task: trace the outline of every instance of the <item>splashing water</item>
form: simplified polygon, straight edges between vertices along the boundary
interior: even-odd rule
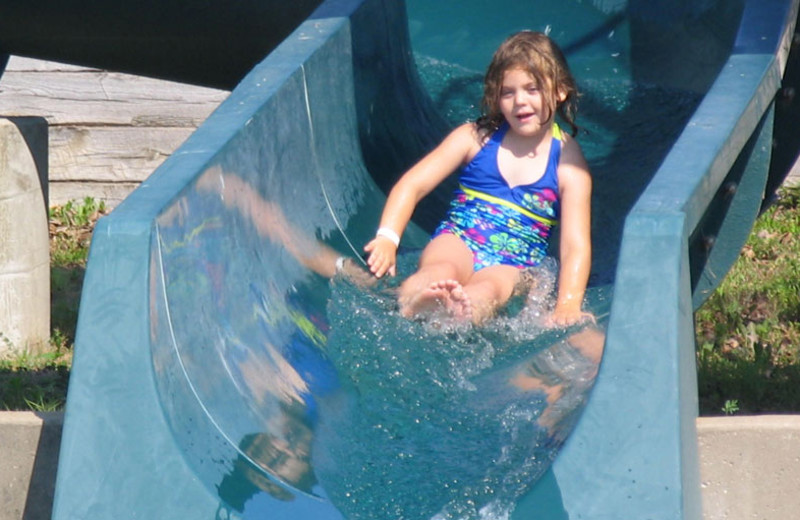
[[[331,325],[327,351],[340,376],[344,392],[319,404],[332,408],[317,427],[314,460],[315,472],[328,497],[350,519],[502,520],[508,518],[517,499],[538,479],[551,463],[578,416],[594,380],[602,348],[602,332],[594,326],[561,330],[544,330],[540,321],[552,304],[556,270],[551,266],[530,273],[534,283],[531,290],[514,298],[505,314],[491,321],[486,327],[444,327],[440,324],[406,320],[397,313],[391,286],[368,292],[341,279],[334,280],[328,313]]]

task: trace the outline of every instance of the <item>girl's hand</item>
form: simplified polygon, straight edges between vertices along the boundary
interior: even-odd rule
[[[546,326],[556,328],[565,328],[577,324],[587,322],[596,323],[596,319],[593,314],[578,309],[556,308],[550,316],[546,318],[545,322]]]
[[[364,251],[368,253],[367,264],[373,275],[380,279],[385,273],[395,277],[396,271],[396,258],[397,246],[388,238],[381,236],[377,236],[364,247]]]

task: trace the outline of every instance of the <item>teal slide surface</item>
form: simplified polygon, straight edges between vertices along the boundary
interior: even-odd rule
[[[329,0],[321,3],[237,83],[227,99],[177,151],[95,229],[82,298],[52,518],[269,519],[471,520],[538,519],[701,518],[695,426],[697,400],[692,313],[726,273],[765,199],[776,96],[787,64],[798,0],[713,1],[579,0],[561,2]],[[481,330],[437,328],[399,318],[391,294],[396,281],[370,283],[358,274],[362,246],[374,235],[387,188],[456,123],[474,117],[484,70],[496,46],[510,33],[523,28],[546,31],[563,47],[583,94],[578,122],[585,130],[579,137],[593,171],[593,268],[587,305],[598,315],[598,325],[557,332],[537,327],[553,282],[552,268],[541,269],[533,296],[517,298],[506,313]],[[400,277],[409,273],[453,186],[445,185],[422,204],[401,245]],[[199,82],[224,85],[237,75],[228,70]],[[190,68],[173,74],[191,81],[199,72]]]

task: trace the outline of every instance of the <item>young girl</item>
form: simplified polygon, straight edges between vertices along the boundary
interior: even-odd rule
[[[575,134],[576,85],[560,49],[543,33],[524,31],[507,38],[496,51],[484,79],[483,115],[474,123],[465,123],[451,132],[443,142],[401,177],[388,196],[376,237],[365,246],[369,268],[376,277],[395,274],[398,242],[418,202],[456,169],[463,167],[459,185],[447,216],[421,254],[418,270],[400,285],[398,300],[401,314],[412,319],[440,311],[459,320],[481,323],[510,298],[523,269],[538,265],[545,256],[552,227],[561,223],[557,302],[548,322],[555,326],[567,326],[592,316],[581,309],[590,269],[591,258],[590,227],[591,176],[577,141],[561,132],[554,119],[557,112]]]

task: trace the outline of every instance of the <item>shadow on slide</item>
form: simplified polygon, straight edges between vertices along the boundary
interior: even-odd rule
[[[611,0],[551,2],[438,2],[381,0],[327,0],[249,72],[208,120],[95,230],[83,292],[56,489],[54,519],[160,518],[383,519],[524,519],[701,518],[694,421],[697,411],[692,312],[725,274],[761,206],[769,166],[774,97],[780,85],[797,11],[797,0],[664,2]],[[484,67],[502,38],[522,28],[545,30],[564,48],[581,88],[580,136],[595,179],[593,219],[594,262],[588,304],[600,318],[597,326],[560,331],[543,331],[537,324],[554,284],[552,267],[543,267],[535,290],[514,300],[506,313],[481,330],[438,330],[397,317],[392,300],[395,281],[374,282],[360,272],[361,247],[373,236],[388,186],[454,124],[474,116]],[[402,242],[401,275],[409,272],[451,189],[445,185],[422,206]]]

